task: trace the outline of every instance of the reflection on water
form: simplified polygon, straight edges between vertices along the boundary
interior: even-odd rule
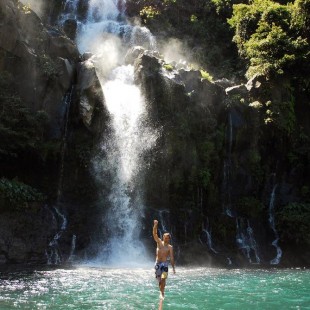
[[[0,281],[0,309],[109,309],[113,310],[132,309],[158,309],[158,290],[151,265],[147,268],[104,268],[79,266],[73,269],[14,271],[1,272]],[[232,270],[201,268],[183,268],[177,268],[177,273],[169,275],[163,309],[303,309],[310,309],[310,272],[305,270]]]

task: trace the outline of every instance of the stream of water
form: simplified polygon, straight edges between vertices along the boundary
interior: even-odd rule
[[[158,309],[159,297],[157,285],[153,275],[152,264],[138,268],[111,268],[84,266],[78,266],[73,269],[12,271],[1,272],[0,279],[0,309],[8,310],[13,309],[102,309],[121,310]],[[163,309],[201,309],[227,309],[231,310],[254,309],[310,309],[310,270],[291,269],[249,270],[232,270],[205,268],[177,268],[175,275],[171,274],[167,280],[166,295],[163,305]]]
[[[144,27],[134,26],[127,23],[120,8],[124,7],[125,0],[88,0],[88,15],[84,22],[80,23],[77,38],[77,42],[80,52],[90,52],[93,56],[87,61],[95,66],[97,75],[103,90],[105,106],[111,118],[110,127],[110,135],[104,138],[101,147],[107,154],[105,159],[94,160],[94,169],[97,175],[107,174],[113,176],[107,181],[110,185],[110,192],[107,198],[109,206],[103,205],[103,226],[108,227],[105,244],[99,252],[98,261],[103,261],[111,265],[120,264],[126,264],[128,260],[132,261],[143,260],[147,255],[143,244],[137,240],[141,230],[141,217],[143,217],[145,207],[142,198],[143,188],[137,184],[137,180],[142,178],[145,163],[143,159],[144,153],[156,144],[157,134],[149,124],[145,100],[140,89],[134,82],[134,67],[125,63],[125,55],[129,49],[136,45],[152,46],[154,39],[149,30]],[[107,179],[98,177],[98,184],[103,187]]]

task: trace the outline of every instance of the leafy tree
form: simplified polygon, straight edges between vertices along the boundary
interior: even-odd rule
[[[302,7],[308,7],[307,0],[298,1],[294,4],[290,4],[282,5],[276,2],[269,0],[255,0],[250,4],[238,4],[233,6],[233,17],[228,21],[235,30],[234,42],[237,44],[240,55],[249,60],[249,67],[246,76],[251,77],[257,74],[272,78],[283,74],[290,75],[294,72],[297,77],[301,75],[297,73],[301,63],[306,64],[310,62],[309,43],[307,38],[308,16],[304,14],[298,15],[298,12],[303,11]]]

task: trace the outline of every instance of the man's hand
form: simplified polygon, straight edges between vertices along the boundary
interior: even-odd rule
[[[161,241],[158,236],[157,232],[158,226],[158,221],[156,220],[154,220],[153,231],[153,235],[154,239],[157,243]]]

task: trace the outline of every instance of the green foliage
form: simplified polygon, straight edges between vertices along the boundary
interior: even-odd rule
[[[227,16],[231,16],[232,7],[233,1],[229,0],[211,0],[214,5],[215,5],[217,14]]]
[[[309,169],[304,165],[309,161],[310,147],[310,139],[309,135],[306,134],[304,129],[302,127],[298,127],[298,129],[294,136],[295,136],[292,142],[290,150],[287,153],[287,157],[289,162],[292,167],[302,169]],[[302,196],[304,192],[301,192]],[[305,186],[306,190],[307,186]]]
[[[203,188],[207,188],[210,183],[211,177],[211,171],[210,173],[209,169],[205,168],[204,170],[200,171],[200,181]]]
[[[278,130],[279,129],[281,133],[283,133],[288,136],[292,136],[296,129],[297,122],[295,110],[296,101],[294,93],[294,89],[290,87],[290,86],[283,82],[281,86],[282,90],[286,97],[282,96],[287,100],[275,100],[274,102],[270,101],[266,102],[266,107],[264,120],[265,124],[274,124]]]
[[[163,68],[164,67],[167,71],[172,71],[174,69],[173,65],[169,64],[164,64]]]
[[[8,205],[14,209],[19,210],[26,208],[28,208],[28,203],[37,202],[42,202],[45,198],[43,194],[38,191],[34,188],[21,182],[14,180],[9,180],[5,178],[0,178],[0,196]]]
[[[240,198],[236,205],[238,213],[244,216],[251,218],[257,218],[261,216],[264,206],[257,198],[250,196],[246,196],[248,197],[244,197]]]
[[[305,18],[297,19],[297,13],[301,6],[296,3],[284,5],[268,0],[254,0],[250,5],[242,4],[234,5],[233,10],[233,16],[229,20],[230,25],[235,29],[234,41],[238,47],[240,55],[249,60],[250,64],[247,74],[248,77],[252,77],[257,74],[272,77],[290,72],[292,69],[297,70],[297,66],[301,63],[310,61],[309,44],[305,33]]]
[[[279,217],[279,227],[281,234],[282,239],[288,239],[292,241],[297,244],[305,244],[310,245],[310,203],[300,203],[294,202],[296,203],[291,203],[285,206],[278,215]]]
[[[201,69],[200,71],[203,81],[204,79],[210,81],[208,82],[212,82],[213,81],[213,77],[206,71]]]
[[[193,14],[190,16],[190,21],[193,23],[197,22],[198,20],[197,16]]]
[[[197,63],[203,67],[207,67],[210,72],[215,75],[214,71],[226,71],[233,72],[232,68],[227,67],[236,66],[236,49],[232,43],[232,31],[227,23],[227,18],[232,10],[232,2],[223,0],[219,6],[213,1],[207,1],[165,0],[161,1],[151,0],[143,0],[139,1],[131,0],[126,0],[127,8],[132,16],[140,14],[141,21],[146,24],[155,35],[158,33],[162,37],[173,37],[185,41],[188,46],[192,50],[190,62]]]
[[[37,57],[37,61],[39,66],[42,70],[42,71],[48,78],[53,79],[57,78],[58,74],[58,65],[59,65],[57,60],[54,60],[49,56],[45,54],[40,55],[42,56]]]
[[[39,111],[34,113],[22,104],[21,98],[15,92],[12,81],[12,76],[6,72],[0,72],[0,138],[1,142],[0,149],[0,156],[17,156],[20,151],[31,148],[36,148],[40,143],[43,137],[46,123],[48,118],[46,113],[43,111]]]
[[[298,34],[304,36],[306,36],[309,40],[310,32],[310,0],[296,0],[294,3],[294,9],[292,15],[292,26],[296,29],[298,30]]]
[[[257,191],[260,184],[261,185],[264,180],[264,168],[262,165],[261,155],[257,149],[252,149],[248,151],[247,162],[248,166],[247,167],[253,179],[253,180],[257,186]]]
[[[160,11],[153,6],[146,6],[140,11],[140,15],[144,20],[144,22],[147,22],[147,20],[153,19],[159,15],[160,15]]]

